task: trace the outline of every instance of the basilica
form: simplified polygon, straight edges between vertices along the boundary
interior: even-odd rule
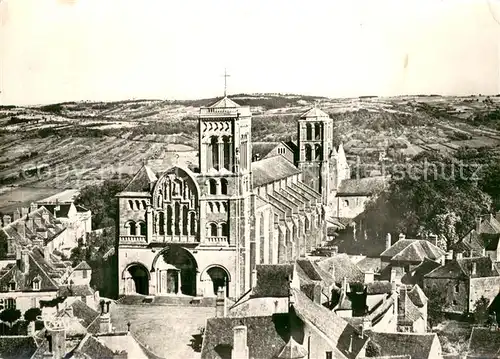
[[[336,193],[342,181],[349,178],[350,171],[342,147],[336,148],[333,142],[333,120],[316,106],[302,114],[298,120],[297,143],[281,143],[265,157],[256,159],[252,155],[251,112],[249,107],[241,106],[226,96],[210,106],[201,108],[199,115],[199,162],[197,168],[172,167],[156,173],[146,165],[141,168],[118,196],[119,227],[117,237],[119,294],[170,295],[201,297],[213,297],[222,286],[229,298],[238,298],[255,285],[255,265],[288,263],[306,255],[326,240],[326,218],[335,206]]]

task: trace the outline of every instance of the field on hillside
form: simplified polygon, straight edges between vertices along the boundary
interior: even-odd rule
[[[66,188],[77,188],[109,178],[131,177],[145,161],[159,171],[175,164],[188,166],[197,165],[198,128],[197,115],[200,106],[209,105],[214,99],[192,101],[137,100],[106,103],[84,102],[31,107],[0,106],[0,212],[19,203],[38,199],[33,188],[45,188],[40,194]],[[461,146],[478,147],[484,146],[497,147],[500,143],[500,132],[497,128],[496,115],[500,108],[500,98],[423,96],[386,98],[371,97],[340,99],[293,95],[260,94],[231,96],[237,103],[250,106],[253,113],[252,128],[252,141],[269,142],[296,139],[298,116],[316,103],[335,120],[337,143],[343,142],[350,161],[360,164],[370,170],[382,163],[389,164],[402,162],[425,150],[453,152]]]

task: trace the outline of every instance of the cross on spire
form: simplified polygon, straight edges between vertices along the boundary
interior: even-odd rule
[[[231,76],[232,75],[227,74],[226,67],[224,70],[224,76],[223,74],[224,80],[224,97],[228,96],[227,95],[227,78]]]
[[[321,99],[316,99],[314,105],[315,108],[319,108],[321,103]]]

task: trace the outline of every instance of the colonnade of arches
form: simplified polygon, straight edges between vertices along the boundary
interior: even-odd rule
[[[154,218],[154,228],[153,233],[160,235],[197,235],[198,221],[196,210],[192,208],[187,204],[181,204],[179,201],[172,204],[166,204],[164,209],[155,211]]]
[[[135,236],[146,236],[147,232],[146,222],[142,221],[136,221],[130,220],[125,223],[125,227],[127,230],[128,235]]]
[[[229,237],[229,227],[227,223],[225,222],[208,222],[206,228],[207,232],[206,233],[207,237]]]
[[[126,295],[140,294],[141,295],[182,295],[195,296],[199,295],[208,296],[215,296],[220,288],[225,288],[226,296],[229,296],[229,288],[231,280],[230,272],[223,266],[218,264],[211,264],[205,268],[200,272],[196,261],[192,254],[187,250],[179,246],[174,246],[164,249],[157,254],[150,269],[144,264],[140,262],[133,262],[127,265],[122,273],[122,287],[121,292]]]
[[[305,160],[308,161],[314,160],[321,161],[323,160],[323,148],[321,144],[314,144],[314,146],[310,145],[311,144],[306,144],[304,148],[305,148]]]
[[[208,169],[213,168],[217,170],[224,168],[228,170],[232,170],[233,162],[232,156],[233,146],[232,140],[230,136],[214,136],[216,135],[210,137],[207,146],[208,147],[205,152],[207,167]]]
[[[306,123],[306,140],[319,140],[323,138],[323,125],[320,123],[315,123],[314,125],[310,123]]]

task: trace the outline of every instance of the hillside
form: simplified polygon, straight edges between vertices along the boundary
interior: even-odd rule
[[[145,160],[157,170],[174,164],[187,165],[197,163],[197,116],[199,107],[210,104],[215,98],[189,101],[137,100],[105,103],[91,102],[76,102],[30,107],[0,106],[0,211],[5,211],[63,188],[77,188],[106,179],[132,175]],[[362,176],[379,167],[380,163],[389,164],[399,163],[425,150],[454,151],[461,146],[479,147],[484,146],[497,147],[500,143],[500,98],[423,96],[388,98],[366,97],[347,99],[333,99],[309,96],[270,94],[241,94],[230,97],[242,105],[250,105],[253,113],[252,136],[254,142],[271,142],[296,138],[296,117],[316,102],[335,119],[338,140],[343,142],[350,160],[362,164],[353,167],[362,167]]]

